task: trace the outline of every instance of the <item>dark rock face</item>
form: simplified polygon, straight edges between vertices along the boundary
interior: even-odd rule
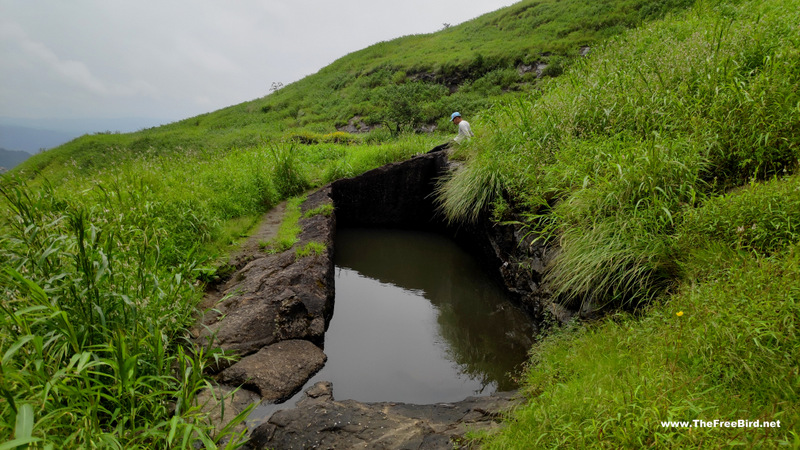
[[[507,288],[518,304],[524,307],[531,316],[538,319],[547,310],[563,320],[568,319],[572,314],[552,303],[550,292],[542,281],[546,265],[555,254],[555,249],[536,240],[536,236],[519,225],[496,224],[485,214],[474,224],[448,226],[436,209],[432,193],[437,180],[456,167],[448,162],[446,152],[441,151],[417,156],[407,161],[387,165],[354,178],[339,180],[331,184],[331,196],[336,206],[337,224],[341,226],[384,227],[397,227],[437,231],[453,237],[463,247],[477,256],[488,272]]]
[[[547,265],[557,253],[557,249],[537,239],[537,235],[521,225],[513,224],[500,224],[492,222],[488,217],[483,216],[475,223],[448,230],[454,239],[470,251],[478,256],[487,271],[503,285],[515,301],[520,305],[535,319],[540,319],[545,312],[553,313],[561,320],[567,320],[572,314],[553,303],[551,293],[544,280],[545,269]]]
[[[415,405],[399,403],[363,403],[351,400],[337,401],[333,399],[332,384],[320,381],[306,392],[306,396],[295,408],[276,412],[267,423],[259,427],[253,432],[249,445],[254,449],[278,448],[283,449],[306,449],[311,448],[328,449],[363,448],[386,449],[435,449],[452,448],[460,443],[468,431],[488,430],[497,426],[501,412],[508,410],[521,401],[509,393],[485,397],[470,397],[461,402],[424,405]]]
[[[435,207],[430,196],[437,178],[442,174],[446,164],[446,156],[442,153],[418,155],[409,160],[384,166],[365,173],[357,177],[335,181],[331,185],[331,196],[336,208],[337,224],[341,226],[361,226],[423,228],[438,228],[442,226],[435,213]]]

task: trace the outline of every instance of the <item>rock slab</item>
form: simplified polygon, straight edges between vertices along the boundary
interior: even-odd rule
[[[253,390],[259,393],[264,402],[279,402],[288,398],[296,392],[311,376],[322,368],[327,358],[323,351],[309,341],[299,340],[289,340],[279,342],[263,348],[255,354],[246,357],[222,372],[218,378],[220,382]]]
[[[500,393],[485,397],[470,397],[461,402],[418,405],[399,403],[363,403],[352,400],[334,401],[331,382],[319,382],[306,391],[306,396],[295,408],[276,412],[267,422],[253,431],[249,445],[256,450],[272,448],[285,449],[347,449],[358,448],[381,449],[449,449],[468,446],[463,438],[468,431],[488,430],[498,426],[501,414],[521,402],[514,393]]]

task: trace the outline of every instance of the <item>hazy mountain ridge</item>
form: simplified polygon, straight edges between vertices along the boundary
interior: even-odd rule
[[[0,148],[0,172],[11,169],[24,161],[31,156],[31,154],[23,151],[7,150],[3,148]]]

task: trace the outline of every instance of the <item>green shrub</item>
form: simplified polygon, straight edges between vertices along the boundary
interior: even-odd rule
[[[295,142],[308,145],[312,144],[316,144],[322,141],[322,136],[318,135],[318,134],[306,131],[296,132],[292,134],[289,140]]]
[[[327,134],[321,137],[321,141],[327,143],[349,144],[356,143],[360,140],[358,137],[346,132],[337,131],[337,132]]]
[[[378,103],[381,109],[379,113],[381,122],[389,128],[394,135],[398,135],[404,131],[412,130],[428,121],[429,117],[425,112],[424,105],[432,102],[450,93],[445,86],[437,84],[418,82],[411,82],[398,85],[391,84],[383,87],[378,94]]]

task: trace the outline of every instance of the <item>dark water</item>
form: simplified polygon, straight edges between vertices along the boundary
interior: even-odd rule
[[[325,352],[329,358],[325,367],[308,382],[307,387],[320,380],[332,381],[335,399],[353,399],[366,402],[389,401],[412,403],[454,402],[472,395],[487,395],[498,390],[508,390],[516,387],[514,379],[526,357],[535,329],[528,316],[509,302],[503,290],[490,279],[475,259],[447,238],[432,233],[381,229],[339,229],[336,244],[336,296],[333,317],[325,337]],[[272,411],[292,406],[297,400],[293,399],[282,405],[262,405],[252,417],[269,415]]]

